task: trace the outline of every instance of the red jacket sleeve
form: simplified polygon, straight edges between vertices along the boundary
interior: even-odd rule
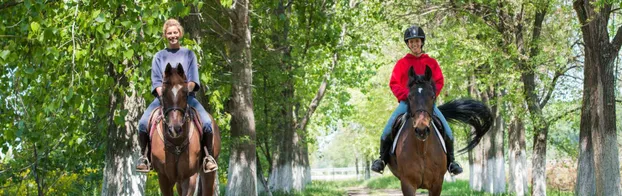
[[[406,71],[408,67],[405,63],[402,63],[402,61],[398,61],[394,67],[390,81],[389,85],[393,93],[398,100],[398,102],[401,101],[407,100],[408,93],[409,91],[405,84],[400,80],[404,77],[403,75],[408,73]]]
[[[436,86],[436,96],[438,97],[444,85],[444,77],[440,67],[437,61],[435,60],[433,60],[432,76],[432,80],[435,82]]]

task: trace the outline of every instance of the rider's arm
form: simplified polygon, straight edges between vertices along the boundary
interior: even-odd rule
[[[437,61],[435,60],[434,59],[432,64],[433,64],[432,68],[433,78],[432,78],[436,85],[436,96],[440,96],[439,95],[444,85],[444,77],[441,69]]]
[[[200,89],[200,85],[198,67],[196,55],[191,51],[189,51],[188,57],[189,63],[187,76],[188,82],[188,87],[191,92],[197,91]]]
[[[399,103],[399,101],[403,101],[407,99],[408,93],[409,91],[401,80],[402,80],[403,76],[403,74],[407,74],[408,69],[406,69],[410,66],[403,66],[405,65],[402,61],[398,61],[394,67],[390,81],[389,85],[393,93],[398,100]]]
[[[158,97],[162,94],[161,89],[163,77],[162,70],[160,67],[160,64],[159,53],[156,53],[153,58],[152,62],[151,75],[151,79],[152,85],[151,92],[154,96]]]

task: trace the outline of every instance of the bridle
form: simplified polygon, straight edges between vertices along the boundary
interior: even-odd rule
[[[169,112],[175,111],[179,111],[183,114],[182,121],[184,124],[191,120],[192,119],[189,112],[187,111],[190,111],[190,107],[187,103],[185,108],[183,108],[178,106],[174,106],[169,108],[166,108],[164,111],[164,107],[162,108],[163,110],[159,110],[163,113],[160,115],[164,118],[163,122],[166,128],[173,129],[172,124],[171,126],[169,121],[168,123],[168,116]],[[159,101],[162,106],[164,106],[163,102],[164,103],[161,97],[158,97]]]
[[[170,112],[175,111],[179,111],[183,113],[182,122],[183,122],[182,126],[191,121],[195,117],[187,111],[192,111],[190,107],[187,103],[185,108],[180,107],[176,106],[164,109],[164,103],[161,97],[158,97],[159,101],[162,106],[161,112],[162,112],[163,123],[164,127],[170,130],[174,129],[169,121],[167,116]],[[190,135],[184,139],[184,140],[181,144],[177,145],[173,143],[167,139],[162,135],[160,135],[165,145],[166,151],[170,152],[174,154],[175,164],[175,173],[178,174],[178,167],[179,157],[184,150],[185,150],[188,145],[190,141],[191,133]],[[163,131],[170,137],[171,137],[169,131]]]

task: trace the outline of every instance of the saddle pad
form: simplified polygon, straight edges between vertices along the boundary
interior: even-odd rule
[[[406,123],[407,122],[411,120],[411,119],[407,117],[409,116],[404,114],[405,115],[402,115],[399,121],[395,121],[398,122],[402,121],[401,122],[401,125],[399,125],[398,133],[395,136],[395,138],[393,138],[393,144],[391,148],[391,154],[395,154],[396,147],[397,143],[402,131],[405,127]],[[434,121],[430,124],[432,124],[434,131],[437,135],[437,137],[439,140],[442,146],[445,153],[447,154],[447,151],[445,143],[443,139],[442,140],[443,137],[439,130],[436,126],[434,122]]]
[[[163,120],[163,116],[161,110],[161,106],[155,108],[150,115],[148,126],[150,139],[152,139],[154,133],[157,132],[157,128],[162,125],[161,124]],[[199,137],[200,135],[202,139],[202,134],[203,134],[201,130],[202,124],[200,121],[199,114],[193,107],[192,109],[193,115],[191,116],[195,116],[192,118],[193,122],[197,129],[197,132],[199,132]]]

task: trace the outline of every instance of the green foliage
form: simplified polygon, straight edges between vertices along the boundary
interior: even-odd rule
[[[163,47],[161,24],[166,18],[187,16],[190,5],[174,2],[167,3],[144,1],[137,3],[133,1],[97,2],[82,1],[56,2],[28,1],[0,10],[0,36],[9,38],[0,40],[0,76],[4,82],[0,86],[0,95],[4,103],[0,111],[0,149],[5,153],[12,149],[9,157],[4,153],[0,170],[0,179],[6,186],[38,184],[33,180],[37,175],[46,193],[96,193],[101,186],[103,162],[109,123],[107,118],[112,115],[113,125],[124,125],[127,111],[121,108],[123,97],[118,97],[121,102],[109,109],[110,98],[114,91],[124,95],[134,87],[149,104],[153,98],[149,92],[150,86],[149,81],[152,55]],[[87,180],[83,181],[69,180],[77,187],[65,189],[64,178]],[[15,186],[19,188],[4,193],[23,193],[25,187]],[[227,115],[215,115],[222,127]],[[220,103],[222,98],[218,94],[212,98]],[[213,110],[222,112],[222,103]],[[188,47],[193,48],[192,42],[184,40]],[[211,74],[210,71],[203,70],[202,74]],[[198,3],[194,1],[185,3]]]

